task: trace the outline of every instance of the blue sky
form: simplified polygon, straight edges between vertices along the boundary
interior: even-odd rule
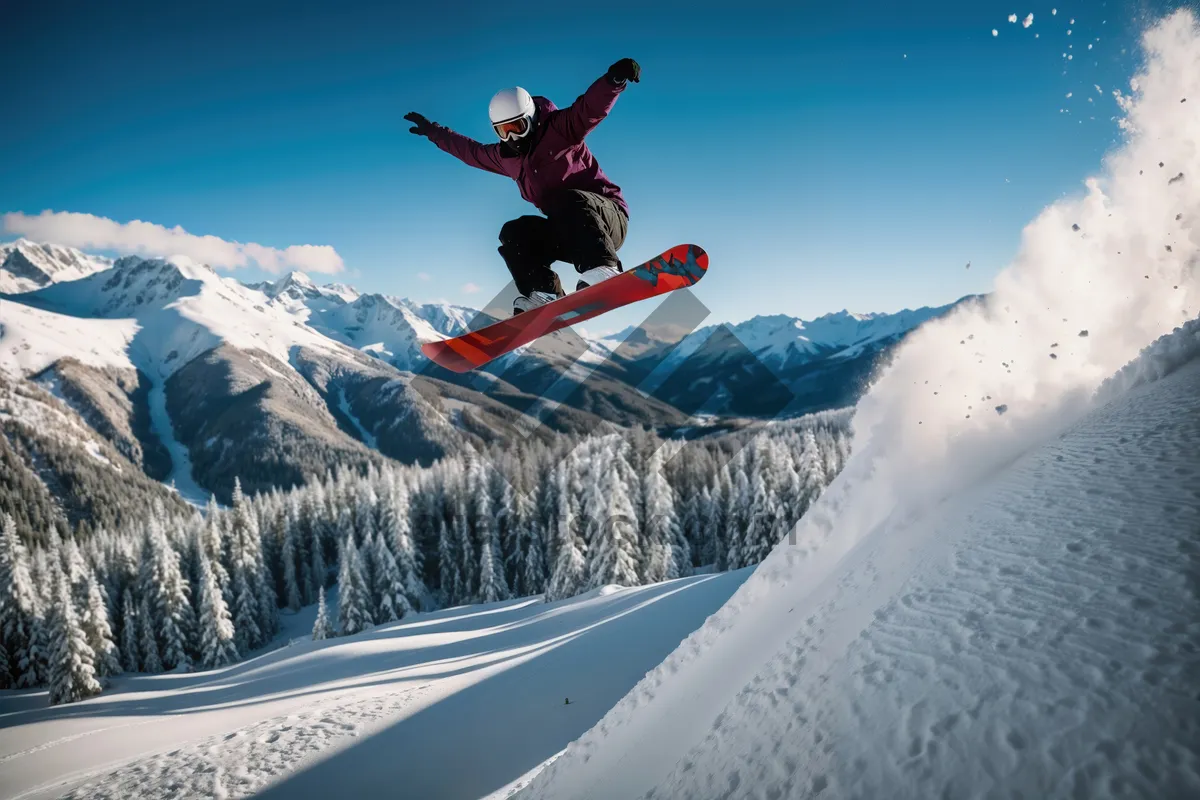
[[[532,211],[509,180],[470,169],[408,132],[402,115],[412,109],[475,138],[491,142],[486,105],[495,90],[515,83],[565,106],[620,56],[638,59],[644,73],[588,141],[607,173],[622,186],[633,211],[624,262],[635,263],[681,241],[697,242],[711,253],[712,269],[696,293],[720,321],[780,312],[809,317],[833,310],[882,311],[945,302],[982,289],[1017,250],[1022,225],[1062,194],[1079,191],[1117,135],[1112,88],[1127,89],[1146,3],[941,2],[778,3],[640,2],[336,3],[68,4],[49,1],[7,10],[0,68],[8,78],[0,137],[0,212],[68,211],[182,227],[191,233],[274,247],[309,244],[335,247],[347,270],[337,277],[370,291],[480,305],[508,281],[495,241],[503,221]],[[609,319],[614,329],[645,315],[647,308]],[[253,266],[233,273],[249,280],[265,276]],[[1033,12],[1032,27],[1006,21]]]

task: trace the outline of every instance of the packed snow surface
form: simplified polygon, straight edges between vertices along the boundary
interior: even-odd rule
[[[1121,100],[1126,138],[1082,196],[1055,203],[1026,228],[1017,261],[999,276],[991,296],[927,323],[911,335],[856,409],[854,455],[823,497],[727,604],[591,730],[531,781],[527,797],[893,797],[1200,796],[1200,367],[1194,322],[1137,356],[1142,348],[1196,316],[1200,300],[1200,152],[1200,113],[1183,99],[1200,97],[1200,29],[1192,12],[1180,10],[1144,34],[1145,64]]]
[[[104,694],[76,704],[48,707],[45,692],[0,692],[0,798],[230,798],[251,796],[287,798],[374,797],[457,798],[502,797],[597,721],[630,688],[731,596],[748,574],[747,570],[634,588],[607,587],[567,601],[545,604],[540,597],[422,614],[351,637],[312,643],[305,634],[315,618],[311,608],[286,621],[294,644],[223,670],[120,678]]]

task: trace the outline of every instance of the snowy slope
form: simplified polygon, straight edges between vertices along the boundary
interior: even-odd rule
[[[536,598],[424,614],[353,637],[320,643],[300,639],[292,646],[227,669],[196,674],[125,678],[100,697],[65,706],[47,707],[45,693],[0,692],[0,798],[50,798],[64,795],[80,798],[244,797],[276,782],[262,797],[480,797],[510,784],[553,755],[592,724],[647,671],[728,598],[746,576],[745,571],[629,589],[610,587],[567,601],[547,605]],[[456,769],[465,752],[470,754],[470,769]]]
[[[970,304],[915,331],[856,410],[854,455],[821,500],[725,606],[591,730],[533,781],[527,797],[1200,797],[1200,604],[1195,557],[1200,543],[1200,323],[1192,322],[1131,363],[1141,347],[1195,315],[1199,302],[1200,184],[1167,178],[1200,173],[1200,114],[1179,99],[1200,96],[1200,29],[1192,12],[1180,11],[1145,34],[1146,62],[1124,107],[1127,139],[1083,198],[1058,202],[1026,228],[1021,252],[985,302]]]
[[[918,520],[890,519],[854,542],[840,541],[835,528],[776,551],[726,607],[537,780],[526,796],[555,798],[776,796],[893,797],[1087,796],[1185,797],[1200,792],[1200,724],[1195,723],[1200,609],[1194,560],[1200,529],[1200,322],[1173,349],[1191,358],[1172,375],[1097,409],[1062,435]]]
[[[50,244],[38,244],[25,239],[19,239],[15,242],[0,245],[0,294],[13,294],[27,292],[58,282],[72,281],[109,268],[112,263],[110,259],[86,254],[76,249]]]

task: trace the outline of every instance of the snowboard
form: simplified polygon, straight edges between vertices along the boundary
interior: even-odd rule
[[[431,361],[455,373],[468,372],[543,336],[632,303],[694,285],[707,273],[708,254],[697,245],[683,244],[672,248],[650,260],[613,278],[564,296],[546,304],[457,337],[423,344],[421,350]]]

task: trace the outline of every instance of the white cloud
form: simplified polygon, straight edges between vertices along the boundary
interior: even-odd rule
[[[473,294],[480,291],[481,287],[471,281],[462,286],[462,291],[467,294]]]
[[[195,235],[178,226],[171,228],[139,220],[123,223],[86,213],[46,211],[34,216],[14,212],[3,214],[3,230],[38,241],[54,243],[84,249],[93,248],[121,253],[163,257],[182,255],[218,269],[232,269],[255,265],[268,272],[277,273],[293,269],[315,273],[338,273],[344,270],[343,260],[333,247],[326,245],[295,245],[279,249],[254,243],[231,242],[212,235]]]
[[[431,281],[432,277],[429,273],[425,272],[417,272],[416,277],[420,280],[426,282]]]

